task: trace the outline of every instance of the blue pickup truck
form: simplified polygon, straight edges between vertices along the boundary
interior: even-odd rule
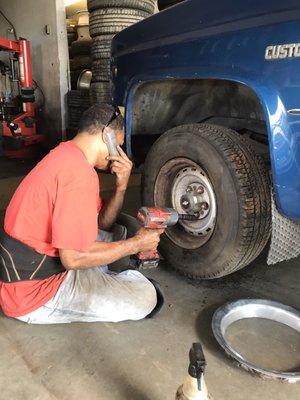
[[[202,0],[168,1],[160,0],[159,5],[164,10],[116,35],[113,44],[112,69],[115,103],[126,107],[126,127],[127,149],[137,165],[141,165],[143,170],[142,196],[144,205],[167,206],[198,217],[197,221],[185,221],[167,230],[161,241],[161,252],[175,269],[188,276],[203,279],[213,279],[232,273],[252,263],[268,245],[268,262],[271,264],[300,255],[300,0],[226,0]]]

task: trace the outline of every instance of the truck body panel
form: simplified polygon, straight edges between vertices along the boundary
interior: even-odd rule
[[[284,3],[277,0],[262,2],[256,0],[239,2],[235,0],[210,2],[199,0],[187,0],[182,3],[145,20],[127,29],[116,36],[113,43],[112,69],[114,73],[114,98],[116,103],[126,106],[126,131],[128,148],[132,134],[141,134],[134,130],[134,106],[135,96],[139,87],[147,82],[173,81],[178,80],[220,80],[240,83],[249,88],[258,98],[268,133],[270,157],[272,166],[273,186],[278,209],[285,216],[294,220],[300,220],[300,70],[300,31],[300,5],[298,1],[289,0]],[[271,49],[268,47],[286,44],[295,44],[291,46]],[[268,59],[271,55],[278,58]]]

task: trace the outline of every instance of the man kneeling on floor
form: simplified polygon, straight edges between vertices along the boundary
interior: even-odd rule
[[[73,140],[62,143],[48,154],[23,180],[13,196],[6,213],[4,230],[0,242],[0,304],[5,315],[30,323],[39,324],[62,323],[80,321],[103,321],[116,322],[126,320],[138,320],[150,315],[157,306],[159,294],[152,283],[137,271],[129,270],[117,274],[109,271],[106,265],[139,252],[153,250],[157,248],[162,231],[151,231],[141,228],[128,239],[123,235],[122,240],[110,242],[113,235],[108,233],[116,222],[122,206],[132,167],[132,164],[120,146],[124,143],[124,123],[118,109],[106,104],[93,106],[82,115],[78,134]],[[99,196],[99,178],[94,168],[105,170],[110,168],[115,177],[115,190],[109,201],[104,205]],[[119,156],[109,156],[105,138],[108,130],[113,130],[117,135]]]

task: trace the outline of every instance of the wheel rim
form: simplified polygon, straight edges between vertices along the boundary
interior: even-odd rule
[[[180,213],[194,215],[198,215],[198,221],[181,221],[177,226],[167,229],[166,234],[174,243],[183,248],[190,249],[198,248],[204,245],[210,238],[214,231],[217,215],[217,204],[213,186],[206,172],[196,163],[186,158],[176,158],[167,162],[160,170],[155,183],[154,196],[154,202],[156,206],[169,207],[175,208]]]
[[[92,73],[90,70],[86,69],[81,72],[77,81],[77,90],[89,90],[91,85],[92,77]]]

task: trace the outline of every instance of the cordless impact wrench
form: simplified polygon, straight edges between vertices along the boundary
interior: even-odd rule
[[[180,214],[175,210],[171,208],[142,207],[138,212],[137,219],[144,228],[151,229],[165,229],[175,225],[181,220],[194,221],[199,220],[197,216],[185,214]],[[157,268],[160,258],[160,254],[156,251],[150,251],[148,252],[138,253],[135,258],[137,262],[138,269]]]

